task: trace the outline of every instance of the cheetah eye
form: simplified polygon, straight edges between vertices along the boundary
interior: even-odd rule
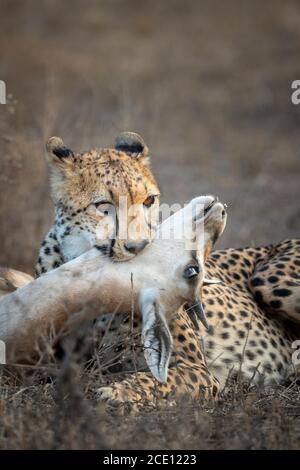
[[[152,196],[146,197],[148,198],[144,201],[143,205],[148,208],[152,206],[154,203],[156,199],[156,196],[150,195]]]
[[[191,279],[195,277],[199,274],[199,266],[189,266],[185,268],[183,275],[185,279]]]

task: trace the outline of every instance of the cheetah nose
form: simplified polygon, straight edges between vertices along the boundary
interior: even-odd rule
[[[146,239],[139,242],[129,242],[125,243],[125,247],[127,250],[128,251],[133,254],[137,254],[141,251],[149,244],[149,240],[146,240]]]

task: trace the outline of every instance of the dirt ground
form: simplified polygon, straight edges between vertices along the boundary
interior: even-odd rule
[[[300,4],[296,1],[219,1],[97,0],[35,0],[0,0],[0,78],[7,84],[7,105],[0,105],[0,264],[32,272],[41,239],[52,223],[53,209],[49,194],[43,144],[50,135],[60,135],[70,147],[78,151],[94,146],[111,146],[119,130],[133,130],[140,133],[150,147],[153,169],[161,188],[163,202],[185,202],[197,194],[214,193],[228,204],[228,225],[218,247],[265,244],[300,235],[300,136],[300,107],[291,103],[291,81],[299,79],[300,29]],[[177,448],[298,448],[300,441],[300,395],[297,387],[269,392],[234,393],[216,407],[179,407],[171,411],[150,412],[142,417],[112,417],[93,413],[97,407],[89,393],[93,376],[86,376],[85,400],[74,385],[73,398],[59,407],[57,403],[59,391],[52,382],[45,385],[34,373],[25,387],[11,371],[3,375],[0,408],[4,424],[0,433],[0,448],[130,447]],[[72,420],[72,405],[81,410],[76,425]]]

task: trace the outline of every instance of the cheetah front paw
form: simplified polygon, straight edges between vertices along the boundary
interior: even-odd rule
[[[115,384],[110,386],[104,386],[97,389],[97,398],[100,403],[105,403],[106,407],[106,410],[111,412],[114,411],[121,413],[134,411],[136,407],[138,402],[140,402],[140,397],[136,394],[128,390],[120,384]]]
[[[118,405],[125,402],[124,397],[112,386],[104,386],[97,389],[97,394],[99,401],[106,402],[112,404],[118,404]]]

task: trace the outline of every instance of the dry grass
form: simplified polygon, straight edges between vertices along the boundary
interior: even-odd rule
[[[45,139],[54,134],[61,135],[76,151],[92,146],[111,145],[120,129],[133,129],[143,135],[152,152],[153,168],[161,187],[164,202],[183,202],[200,193],[216,193],[229,204],[229,223],[221,244],[227,246],[275,242],[286,237],[298,236],[300,227],[299,146],[300,108],[290,104],[291,82],[299,78],[300,6],[296,0],[263,2],[175,0],[171,2],[126,0],[103,1],[93,0],[40,1],[38,9],[34,0],[0,0],[0,79],[5,80],[9,94],[8,105],[0,107],[0,178],[1,192],[0,215],[0,264],[32,272],[40,240],[51,224],[53,215],[46,178],[47,174],[43,156]],[[109,417],[98,408],[93,391],[101,378],[100,369],[82,370],[73,358],[50,379],[45,370],[30,372],[14,368],[2,371],[0,412],[1,416],[0,443],[1,448],[99,448],[103,447],[186,448],[299,448],[299,388],[295,383],[289,390],[279,388],[273,391],[232,389],[220,404],[212,408],[183,403],[175,409],[144,413],[141,417]]]
[[[103,381],[103,368],[98,366],[98,361],[96,357],[93,367],[86,369],[82,368],[83,357],[76,354],[68,355],[58,368],[51,365],[38,368],[7,367],[1,371],[1,386],[0,409],[1,416],[0,449],[179,449],[295,449],[299,448],[300,428],[300,388],[295,382],[289,386],[266,389],[255,388],[249,383],[233,383],[229,380],[218,405],[190,403],[187,396],[175,407],[160,406],[154,411],[150,408],[138,415],[125,414],[121,415],[115,411],[106,412],[104,405],[98,403],[96,390]]]

